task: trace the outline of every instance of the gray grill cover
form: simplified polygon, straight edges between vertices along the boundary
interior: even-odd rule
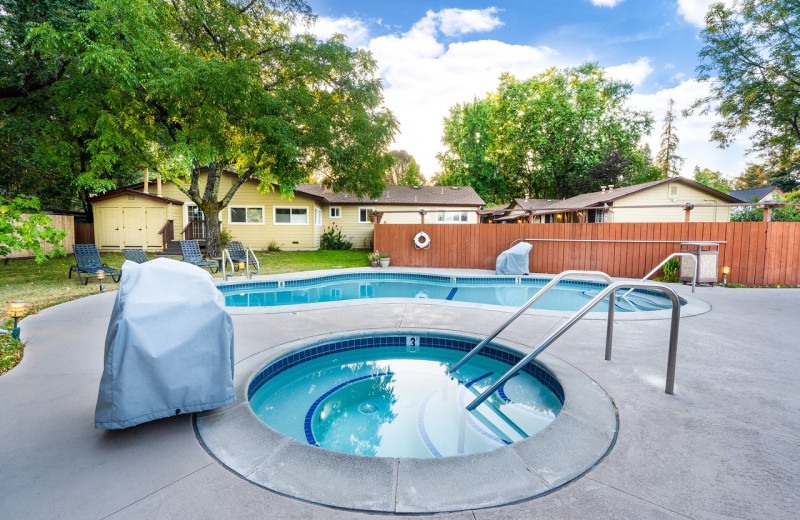
[[[525,242],[520,243],[503,252],[497,257],[496,264],[496,274],[503,275],[525,275],[529,274],[529,254],[532,248],[532,244]]]
[[[217,408],[235,401],[233,382],[233,323],[225,309],[223,296],[214,284],[210,275],[202,269],[186,263],[162,258],[141,264],[126,261],[121,269],[123,273],[106,338],[104,371],[101,379],[95,417],[95,426],[99,429],[118,429],[169,416]]]

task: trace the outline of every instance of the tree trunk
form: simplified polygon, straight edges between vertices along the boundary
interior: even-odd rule
[[[220,209],[218,209],[212,213],[203,209],[206,216],[206,224],[207,228],[206,239],[206,257],[210,258],[219,257],[221,256],[220,234],[220,225],[218,215]]]

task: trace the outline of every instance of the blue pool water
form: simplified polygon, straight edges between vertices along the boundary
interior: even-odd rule
[[[401,273],[352,273],[297,280],[238,283],[218,286],[225,296],[226,305],[238,307],[263,307],[302,304],[373,298],[408,298],[420,300],[432,299],[519,307],[547,283],[550,279],[529,277],[505,278],[452,277]],[[533,308],[562,311],[574,311],[579,309],[594,297],[606,285],[598,282],[565,280],[549,291]],[[662,294],[654,291],[644,291],[636,290],[626,297],[617,299],[616,310],[624,312],[633,312],[668,309],[671,301]],[[605,312],[607,305],[600,304],[593,310]]]
[[[519,360],[519,355],[489,346],[453,375],[446,370],[476,344],[466,340],[427,336],[386,335],[341,340],[308,348],[280,359],[265,368],[251,383],[248,393],[251,407],[259,418],[271,427],[300,441],[334,451],[367,456],[432,458],[483,452],[526,438],[547,426],[560,411],[564,398],[561,386],[550,373],[535,363],[512,379],[473,412],[466,412],[465,406]]]

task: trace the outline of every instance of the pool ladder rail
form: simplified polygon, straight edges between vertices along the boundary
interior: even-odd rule
[[[246,277],[251,280],[252,276],[250,269],[250,261],[251,257],[256,270],[256,274],[260,274],[260,263],[251,247],[248,247],[245,251]],[[234,264],[231,258],[229,250],[226,247],[222,252],[222,271],[223,281],[227,281],[228,275],[226,265],[226,257],[231,267],[231,276],[234,276]]]
[[[616,291],[622,289],[643,289],[654,290],[665,293],[670,299],[672,307],[666,382],[665,392],[673,395],[680,313],[680,300],[675,290],[662,284],[645,281],[628,281],[612,282],[610,277],[605,273],[593,271],[564,271],[557,276],[530,299],[511,317],[464,356],[461,360],[451,367],[450,372],[454,372],[486,345],[562,279],[567,276],[591,276],[605,278],[610,284],[600,292],[543,341],[530,353],[523,358],[467,406],[467,410],[472,411],[527,365],[608,296],[607,325],[605,360],[611,359]]]

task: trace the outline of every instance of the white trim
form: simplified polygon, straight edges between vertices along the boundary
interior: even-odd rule
[[[369,211],[375,211],[375,207],[359,207],[358,210],[358,223],[361,224],[372,224],[371,220],[369,220]],[[367,210],[367,220],[362,222],[361,217],[361,211],[363,210]]]
[[[229,205],[227,209],[228,209],[228,225],[266,225],[265,212],[265,207],[256,205]],[[246,213],[244,214],[247,219],[247,209],[257,208],[261,210],[261,222],[232,222],[231,211],[234,208],[244,208]]]
[[[280,226],[284,225],[291,226],[296,226],[309,225],[309,206],[273,206],[273,225],[277,225]],[[292,212],[291,210],[298,210],[300,209],[305,210],[306,222],[300,223],[291,222]],[[276,219],[276,215],[277,209],[290,209],[290,222],[283,222],[279,223]]]
[[[329,209],[329,218],[332,219],[337,219],[342,218],[342,207],[340,206],[330,206]],[[338,216],[335,216],[331,214],[332,210],[334,210],[334,209],[338,210]]]
[[[322,218],[322,209],[316,206],[314,208],[314,223],[316,227],[320,227],[323,225]]]

